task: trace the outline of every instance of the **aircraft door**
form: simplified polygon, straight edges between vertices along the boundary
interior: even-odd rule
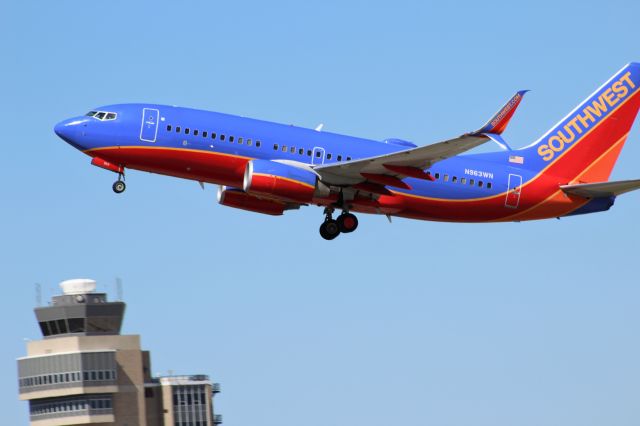
[[[505,207],[512,208],[516,208],[518,207],[521,194],[522,178],[520,175],[513,174],[509,174],[508,181],[508,191],[506,197],[505,203]]]
[[[151,142],[155,142],[157,137],[159,116],[159,110],[151,108],[144,108],[142,112],[142,118],[140,136],[141,141]]]
[[[314,147],[312,153],[311,164],[317,165],[325,163],[324,162],[325,156],[325,152],[324,148],[318,147]]]

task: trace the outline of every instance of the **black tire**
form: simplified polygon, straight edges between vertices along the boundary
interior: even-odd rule
[[[356,230],[358,226],[358,221],[357,217],[353,214],[349,213],[342,213],[336,220],[340,229],[341,233],[348,233],[352,232]]]
[[[112,187],[112,188],[115,193],[119,194],[125,191],[126,187],[126,185],[124,181],[119,180],[115,182],[114,183]]]
[[[336,238],[340,233],[340,228],[336,220],[330,219],[322,223],[320,227],[320,235],[326,240],[332,240]]]

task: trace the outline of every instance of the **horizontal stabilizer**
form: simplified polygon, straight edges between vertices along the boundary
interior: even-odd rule
[[[514,114],[524,95],[529,90],[521,90],[516,93],[482,128],[473,133],[476,134],[494,134],[499,135],[504,132],[510,120]]]
[[[569,185],[561,185],[560,187],[566,194],[575,195],[586,198],[595,198],[616,196],[635,190],[640,189],[640,179],[636,180],[615,181],[594,183]]]

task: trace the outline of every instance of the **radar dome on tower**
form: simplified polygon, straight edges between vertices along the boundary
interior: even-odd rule
[[[96,288],[96,281],[91,279],[72,279],[70,280],[66,280],[60,283],[60,286],[64,294],[67,295],[86,294],[95,292]]]

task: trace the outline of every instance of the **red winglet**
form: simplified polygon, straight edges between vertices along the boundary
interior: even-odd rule
[[[486,133],[497,134],[501,134],[506,128],[522,99],[524,95],[528,90],[521,90],[516,93],[482,128],[475,132],[475,134],[482,134]]]
[[[359,173],[368,180],[379,184],[391,186],[410,190],[413,188],[401,180],[393,176],[379,174],[367,173]]]
[[[382,185],[380,185],[373,183],[364,182],[354,185],[353,184],[353,188],[381,195],[392,195],[394,194]]]
[[[429,173],[425,172],[419,168],[407,166],[402,166],[390,165],[384,164],[383,166],[387,169],[394,172],[399,173],[403,175],[419,179],[433,181],[436,179]]]

